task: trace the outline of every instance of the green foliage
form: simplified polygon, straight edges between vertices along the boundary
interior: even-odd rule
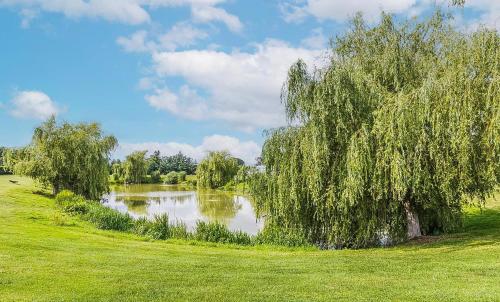
[[[162,179],[159,171],[155,170],[157,171],[153,171],[150,176],[151,176],[150,181],[150,183],[157,184],[162,182]]]
[[[65,207],[64,206],[77,203],[84,202],[85,202],[85,199],[81,196],[76,194],[71,191],[67,190],[63,190],[56,195],[55,199],[56,205]]]
[[[160,240],[164,240],[170,238],[171,234],[168,214],[165,213],[160,215],[155,215],[155,216],[149,227],[149,229],[146,234],[150,236],[154,239]]]
[[[146,156],[147,151],[136,151],[127,156],[124,165],[124,177],[126,183],[139,184],[144,182],[146,178],[147,174],[148,166],[148,162]]]
[[[187,173],[185,171],[181,171],[177,173],[178,175],[178,180],[179,182],[183,182],[186,181]]]
[[[170,172],[165,176],[164,181],[167,184],[178,184],[179,182],[179,176],[177,172],[171,171],[173,172]]]
[[[71,203],[64,206],[63,211],[71,215],[84,215],[88,213],[90,208],[90,206],[88,202],[84,201],[79,201],[81,202]]]
[[[9,152],[8,166],[17,174],[28,176],[46,185],[51,185],[55,194],[64,189],[69,189],[87,198],[96,200],[100,198],[102,194],[108,190],[108,180],[109,172],[108,168],[109,154],[115,147],[118,141],[112,136],[103,136],[100,126],[96,123],[86,124],[82,123],[78,124],[63,123],[58,126],[54,116],[35,129],[31,144],[27,147]]]
[[[7,152],[8,149],[4,147],[0,147],[0,175],[7,174],[11,174],[11,172],[8,168],[6,160],[3,158],[6,156]]]
[[[166,174],[173,171],[178,172],[184,171],[188,174],[194,174],[196,170],[196,162],[191,158],[186,156],[180,152],[178,154],[170,156],[166,156],[161,158],[160,166],[160,170],[161,174]]]
[[[424,23],[414,21],[397,24],[389,15],[383,15],[380,24],[370,29],[358,15],[353,21],[349,33],[334,40],[330,63],[327,68],[310,73],[304,62],[299,61],[291,67],[282,97],[291,126],[270,131],[263,148],[262,161],[265,167],[265,173],[255,178],[254,188],[263,212],[268,214],[266,221],[270,226],[301,233],[310,242],[345,247],[361,247],[376,244],[385,233],[395,241],[407,238],[408,218],[415,215],[424,234],[453,231],[461,224],[462,206],[477,198],[480,206],[500,181],[500,42],[499,32],[483,29],[469,35],[455,31],[440,12]],[[202,174],[200,181],[210,184]]]
[[[307,240],[301,232],[290,230],[285,230],[281,228],[273,226],[267,226],[260,232],[259,232],[255,239],[255,244],[260,244],[273,245],[293,247],[304,246],[308,246],[309,244]]]
[[[104,206],[98,203],[91,203],[88,208],[88,212],[85,214],[84,218],[95,225],[97,228],[107,230],[128,231],[134,226],[132,217],[130,215],[121,213],[113,209]]]
[[[214,189],[222,187],[232,180],[233,180],[239,169],[238,161],[227,152],[223,151],[215,151],[209,153],[207,157],[200,162],[196,170],[198,188],[209,188]]]
[[[161,165],[162,159],[160,153],[160,151],[155,151],[148,159],[148,169],[147,173],[151,176],[153,172],[158,171],[160,175],[161,173]]]
[[[228,229],[226,225],[221,223],[217,221],[211,222],[198,221],[195,232],[195,239],[202,241],[223,243],[227,243],[244,245],[248,245],[252,244],[252,240],[250,236],[244,232],[238,231],[233,232]]]
[[[175,224],[170,225],[170,232],[171,238],[180,239],[190,239],[194,236],[187,230],[187,225],[182,222],[178,222]]]

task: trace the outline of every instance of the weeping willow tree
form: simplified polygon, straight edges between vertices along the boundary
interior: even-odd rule
[[[125,181],[127,183],[139,184],[146,180],[148,169],[149,164],[146,157],[147,151],[135,151],[127,156],[123,164],[123,166]]]
[[[383,14],[380,23],[374,27],[368,27],[360,16],[355,17],[348,32],[332,42],[331,58],[327,68],[311,72],[302,60],[291,67],[281,95],[291,126],[270,131],[263,147],[262,160],[265,167],[257,192],[262,209],[267,215],[267,226],[300,233],[312,242],[338,247],[361,247],[373,245],[387,237],[397,241],[420,235],[451,231],[460,226],[463,205],[470,203],[481,205],[500,180],[500,39],[497,31],[482,29],[468,35],[453,29],[444,15],[439,12],[424,22],[411,21],[396,23],[391,16]]]
[[[108,190],[108,178],[109,174],[108,165],[110,154],[117,144],[116,138],[112,136],[103,136],[100,126],[94,123],[88,124],[75,124],[63,123],[58,126],[54,116],[35,129],[31,144],[24,148],[9,151],[7,156],[9,165],[15,173],[27,176],[52,187],[54,195],[63,189],[68,189],[87,198],[96,200],[100,198],[102,194]]]
[[[222,187],[234,179],[238,172],[239,168],[239,161],[235,158],[225,151],[214,151],[209,153],[207,157],[198,164],[196,172],[198,188],[209,188],[213,189]]]

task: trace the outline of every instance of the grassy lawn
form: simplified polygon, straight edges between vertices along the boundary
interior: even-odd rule
[[[62,218],[52,199],[45,196],[27,179],[13,176],[0,176],[0,301],[255,301],[500,301],[500,197],[488,200],[486,209],[468,211],[463,232],[423,242],[414,242],[393,248],[329,251],[290,249],[271,247],[241,247],[170,241],[150,241],[128,234],[98,230],[88,223],[69,217]],[[11,184],[8,179],[17,179],[19,184]]]

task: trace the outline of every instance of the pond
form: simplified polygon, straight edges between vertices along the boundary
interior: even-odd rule
[[[256,235],[263,226],[263,220],[257,218],[254,205],[250,199],[244,196],[233,193],[223,192],[212,190],[197,190],[180,186],[142,184],[144,185],[111,186],[111,192],[103,197],[104,205],[124,213],[128,213],[135,218],[143,217],[154,218],[155,215],[167,213],[171,222],[180,221],[186,224],[189,230],[194,230],[197,221],[218,221],[227,225],[230,230],[240,230],[252,235]]]

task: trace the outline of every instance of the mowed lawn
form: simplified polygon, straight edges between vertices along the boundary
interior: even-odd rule
[[[270,301],[500,301],[500,200],[488,200],[485,210],[469,210],[463,232],[390,248],[379,248],[359,250],[323,251],[312,249],[292,249],[273,247],[240,247],[178,241],[151,241],[132,235],[108,231],[100,231],[88,223],[69,217],[62,219],[51,198],[47,197],[27,179],[13,176],[0,176],[0,301]],[[9,183],[9,179],[18,180],[18,184]]]

